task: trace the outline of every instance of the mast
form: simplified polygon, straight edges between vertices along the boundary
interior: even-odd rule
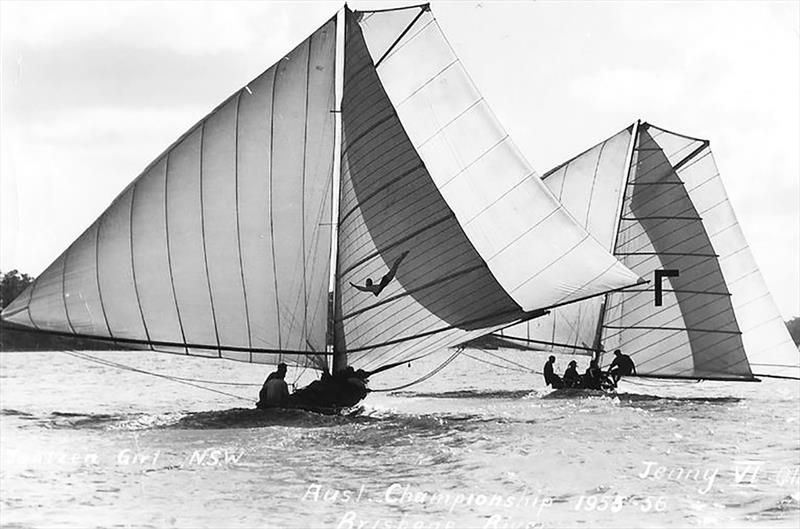
[[[631,140],[626,158],[622,179],[622,189],[617,210],[617,225],[613,243],[610,249],[611,253],[616,256],[616,249],[618,244],[621,222],[625,205],[625,199],[627,192],[627,186],[629,181],[631,168],[633,160],[633,155],[638,137],[638,133],[641,121],[637,120],[633,126]],[[594,342],[592,347],[595,352],[595,358],[599,363],[601,352],[603,328],[608,301],[611,293],[606,293],[600,311]]]
[[[331,373],[335,373],[345,369],[348,364],[347,352],[342,340],[337,338],[336,321],[341,319],[341,306],[340,293],[336,287],[338,275],[338,233],[339,229],[338,218],[339,205],[341,197],[341,156],[342,134],[341,104],[342,100],[344,79],[344,65],[345,17],[346,4],[337,13],[334,70],[334,123],[334,160],[331,191],[332,195],[331,204],[331,261],[330,298],[333,301],[328,303],[328,318],[332,342],[329,346],[332,357]]]

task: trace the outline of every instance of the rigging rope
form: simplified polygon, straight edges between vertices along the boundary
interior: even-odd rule
[[[474,360],[496,367],[513,371],[528,373],[533,371],[524,370],[502,365],[497,363],[492,362],[488,360],[465,353],[464,354],[465,356]]]
[[[220,385],[243,386],[256,387],[260,387],[262,384],[249,383],[231,382],[217,381],[193,378],[185,377],[181,377],[170,375],[161,375],[174,380]],[[128,368],[125,364],[118,363],[111,360],[96,358],[98,357],[92,357],[113,367]],[[74,353],[82,354],[89,356],[86,352],[72,351]],[[130,368],[134,370],[139,368]]]
[[[459,346],[454,353],[440,365],[427,374],[411,382],[398,386],[390,388],[373,389],[371,392],[387,392],[400,390],[425,381],[427,380],[439,372],[452,362],[458,356],[463,352],[464,348]]]
[[[147,371],[122,364],[101,359],[84,353],[80,353],[72,351],[62,351],[64,353],[77,358],[107,366],[138,373],[145,374],[173,381],[182,384],[231,397],[251,403],[253,399],[243,397],[239,395],[218,390],[190,382],[188,381],[193,379],[187,379],[180,377],[175,377]]]
[[[519,363],[499,355],[500,354],[490,352],[489,350],[479,347],[478,349],[487,354],[497,359],[502,360],[527,372],[531,372],[536,373],[535,371],[528,366]]]

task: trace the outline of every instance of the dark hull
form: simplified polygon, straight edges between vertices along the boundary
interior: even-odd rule
[[[327,415],[338,415],[347,414],[365,398],[368,392],[365,384],[360,385],[340,380],[332,380],[327,382],[317,381],[290,394],[286,402],[276,408],[283,409],[297,409]],[[259,401],[256,408],[263,409],[273,409],[277,407],[262,406]]]
[[[358,411],[359,408],[348,407],[325,406],[321,405],[317,406],[309,404],[294,404],[288,403],[279,407],[258,407],[256,408],[263,411],[278,410],[297,410],[306,411],[323,415],[333,416],[338,415],[349,415]]]
[[[554,390],[546,395],[543,396],[544,399],[562,399],[581,398],[594,397],[611,396],[616,395],[616,392],[612,390],[603,390],[583,388],[560,388]]]

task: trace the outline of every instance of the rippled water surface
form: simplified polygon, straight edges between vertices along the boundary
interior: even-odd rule
[[[623,382],[618,398],[562,396],[544,390],[540,376],[498,368],[461,356],[434,378],[404,390],[372,393],[355,414],[331,417],[296,411],[257,412],[246,400],[57,353],[5,353],[0,356],[0,510],[0,524],[11,527],[330,527],[363,529],[473,527],[797,527],[800,520],[800,388],[797,382],[772,380],[759,383],[660,383],[645,380]],[[90,354],[151,372],[194,379],[252,384],[236,386],[198,384],[245,397],[255,396],[269,367],[141,352],[110,352]],[[394,387],[428,373],[448,356],[375,375],[372,388]],[[541,354],[504,351],[492,353],[538,369],[544,360]],[[289,371],[288,379],[309,382],[314,374]],[[562,371],[569,359],[560,357],[557,365]]]

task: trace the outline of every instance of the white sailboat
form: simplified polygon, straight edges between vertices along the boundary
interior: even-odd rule
[[[508,339],[554,351],[591,353],[603,345],[602,366],[609,366],[609,352],[619,348],[634,359],[638,376],[746,381],[764,377],[800,379],[800,353],[793,343],[746,242],[725,191],[708,141],[668,131],[650,124],[638,122],[544,174],[542,180],[582,225],[637,274],[652,280],[650,284],[555,310],[542,319],[512,326],[498,333]],[[657,270],[672,270],[672,276],[655,277]],[[661,305],[656,305],[655,289],[662,290]]]
[[[157,157],[67,249],[2,314],[2,319],[40,332],[92,338],[130,347],[180,354],[342,371],[348,366],[374,374],[398,363],[429,355],[514,322],[541,316],[547,309],[636,284],[640,277],[620,262],[557,201],[501,127],[447,43],[427,4],[390,10],[352,12],[345,7],[286,56],[228,98]],[[328,348],[329,277],[334,276],[333,345]],[[342,74],[343,91],[336,95],[336,76]]]

